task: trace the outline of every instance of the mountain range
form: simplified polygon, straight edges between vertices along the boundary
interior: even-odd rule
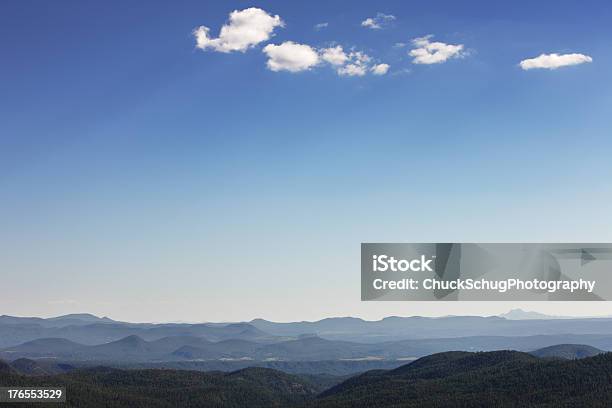
[[[531,351],[556,344],[579,343],[605,350],[612,350],[612,335],[548,335],[526,336],[483,336],[403,340],[394,342],[362,343],[325,339],[315,336],[310,336],[270,343],[259,343],[252,341],[237,339],[231,339],[214,342],[196,336],[170,336],[151,341],[147,341],[135,335],[131,335],[118,340],[97,345],[86,345],[59,338],[47,338],[34,340],[0,350],[0,358],[11,360],[19,358],[54,359],[68,362],[83,361],[111,363],[120,362],[124,364],[128,362],[217,361],[344,361],[389,360],[408,361],[430,354],[453,350],[476,351],[488,351],[504,349]]]
[[[534,319],[508,319],[497,316],[484,317],[476,316],[448,316],[439,318],[421,317],[389,317],[376,321],[367,321],[352,317],[323,319],[315,322],[301,322],[279,323],[258,319],[248,322],[254,327],[273,336],[297,336],[307,334],[315,334],[325,339],[352,341],[366,343],[375,343],[387,341],[475,336],[514,336],[571,334],[612,334],[612,318]]]
[[[252,325],[245,323],[216,324],[212,323],[196,324],[170,324],[130,323],[114,321],[107,318],[100,318],[90,315],[70,315],[47,319],[13,317],[9,316],[0,316],[0,347],[10,346],[41,338],[61,338],[82,344],[95,345],[118,340],[131,335],[136,335],[143,339],[151,341],[170,336],[194,336],[213,341],[218,341],[236,338],[261,342],[269,342],[278,341],[276,337],[263,332]]]
[[[214,342],[232,339],[237,339],[263,343],[271,343],[312,335],[331,340],[351,341],[361,343],[375,343],[405,340],[478,336],[515,336],[579,334],[593,334],[612,335],[612,318],[521,319],[517,320],[496,316],[485,317],[475,316],[451,316],[435,318],[425,317],[389,317],[376,321],[368,321],[351,317],[330,318],[312,322],[296,322],[280,323],[257,319],[248,322],[187,324],[183,323],[128,323],[86,314],[75,314],[46,319],[0,316],[0,349],[40,338],[61,338],[87,345],[95,345],[116,341],[133,334],[149,342],[166,337],[183,336],[199,337]]]
[[[106,317],[101,318],[88,314],[74,314],[49,319],[0,316],[0,358],[11,361],[19,359],[50,359],[71,365],[103,363],[110,366],[181,367],[200,370],[213,369],[229,370],[251,366],[280,367],[291,373],[301,368],[310,373],[319,372],[349,374],[371,368],[389,368],[430,354],[448,351],[488,351],[510,349],[527,352],[562,344],[579,344],[602,350],[612,350],[612,318],[564,319],[530,319],[515,320],[502,317],[450,316],[437,318],[419,317],[390,317],[374,322],[351,317],[323,319],[315,322],[298,322],[280,323],[257,319],[249,322],[189,324],[185,323],[161,324],[119,322]],[[593,350],[583,350],[581,355],[593,355]],[[516,318],[519,312],[511,311]]]
[[[107,407],[302,407],[382,407],[443,406],[449,401],[461,406],[607,406],[612,400],[609,378],[612,365],[612,321],[608,318],[549,318],[521,311],[510,311],[507,316],[390,317],[374,322],[351,317],[323,319],[319,321],[278,323],[259,319],[248,322],[211,323],[128,323],[86,314],[76,314],[47,319],[0,316],[0,385],[65,385],[68,390],[68,406]]]

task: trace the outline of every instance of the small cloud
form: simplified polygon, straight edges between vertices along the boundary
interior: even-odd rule
[[[407,43],[402,42],[398,42],[393,45],[394,48],[402,48],[408,45]]]
[[[328,64],[335,69],[337,74],[341,76],[364,76],[369,72],[375,75],[382,75],[386,74],[389,68],[389,64],[375,64],[370,56],[360,51],[354,51],[346,52],[340,44],[332,47],[317,49],[305,44],[297,44],[289,41],[278,45],[270,44],[264,47],[263,51],[269,58],[267,64],[269,69],[273,71],[284,71],[297,72],[310,69],[323,62]]]
[[[366,28],[373,29],[381,29],[385,28],[397,18],[393,15],[378,12],[376,16],[374,17],[367,18],[361,22],[361,26]]]
[[[338,46],[327,48],[321,50],[321,57],[324,61],[329,63],[334,66],[343,65],[349,58],[347,54],[343,50],[342,46],[338,45]]]
[[[385,75],[388,71],[390,67],[388,64],[382,63],[381,64],[377,64],[371,67],[371,72],[375,75]]]
[[[541,54],[540,56],[533,58],[524,60],[520,62],[520,66],[523,70],[540,69],[546,69],[553,70],[561,67],[577,65],[585,63],[589,63],[593,61],[592,57],[580,53],[564,54],[560,55],[560,54],[553,53],[551,54]]]
[[[367,73],[371,59],[368,55],[360,51],[357,51],[349,53],[347,61],[348,63],[341,67],[337,68],[337,73],[342,76],[363,76]]]
[[[374,29],[380,29],[381,27],[381,26],[377,24],[373,18],[367,18],[367,19],[361,22],[361,26]]]
[[[260,43],[268,40],[273,36],[273,32],[276,27],[283,27],[284,23],[278,15],[272,16],[262,9],[252,7],[240,11],[236,10],[230,13],[228,22],[221,27],[218,38],[211,38],[209,35],[210,29],[205,26],[199,26],[192,32],[196,40],[196,47],[203,50],[210,49],[220,52],[227,53],[235,51],[245,52],[248,49]]]
[[[363,76],[367,73],[367,68],[361,64],[357,64],[351,63],[339,68],[338,67],[337,73],[342,76]]]
[[[272,71],[281,71],[298,72],[308,70],[315,66],[320,62],[319,55],[315,49],[308,45],[295,43],[291,41],[286,41],[279,45],[269,44],[263,48],[263,52],[268,56],[267,66]]]
[[[346,64],[345,66],[338,68],[338,75],[349,76],[363,76],[367,73],[366,67],[360,64]]]
[[[347,54],[340,45],[333,47],[321,50],[321,58],[326,62],[335,67],[338,75],[343,76],[364,76],[369,72],[375,75],[383,75],[387,73],[389,65],[384,63],[376,64],[370,56],[361,51],[352,51]]]
[[[464,51],[464,45],[460,44],[456,45],[448,44],[441,42],[431,42],[432,35],[427,35],[427,36],[416,38],[412,40],[412,44],[416,47],[407,53],[413,57],[413,64],[433,64],[442,63],[448,60],[448,59],[461,57],[465,55]]]
[[[329,23],[327,22],[323,22],[315,25],[314,28],[315,31],[319,31],[328,27],[329,25]]]

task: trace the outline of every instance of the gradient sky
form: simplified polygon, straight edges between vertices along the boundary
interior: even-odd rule
[[[360,302],[360,242],[612,242],[612,80],[612,4],[607,1],[512,1],[360,2],[98,1],[5,1],[0,5],[0,314],[47,316],[75,312],[89,312],[134,321],[229,321],[261,317],[273,320],[299,320],[344,315],[378,318],[386,315],[495,314],[516,306],[559,314],[612,314],[612,303],[577,304]],[[386,75],[346,76],[325,62],[301,72],[270,71],[264,46],[289,41],[317,50],[339,45],[348,53],[359,51],[371,57],[369,64],[389,64]],[[257,7],[282,19],[284,27],[275,27],[271,37],[246,50],[227,53],[197,47],[192,31],[203,24],[215,38],[231,11]],[[416,64],[408,53],[417,47],[413,39],[426,36],[448,45],[463,45],[462,51],[439,64]],[[521,69],[520,61],[549,53],[587,55],[593,62],[553,69]],[[385,14],[378,29],[362,26],[363,20]]]

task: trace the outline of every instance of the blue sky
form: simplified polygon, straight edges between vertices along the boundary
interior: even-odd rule
[[[206,1],[158,2],[4,1],[0,6],[0,269],[2,276],[1,314],[40,315],[87,311],[127,320],[239,320],[257,317],[280,320],[312,319],[335,315],[355,315],[373,319],[390,314],[498,313],[519,305],[477,304],[360,303],[359,242],[534,241],[553,242],[612,241],[611,186],[612,53],[610,49],[612,8],[607,1],[500,2],[218,2]],[[260,9],[248,31],[231,31],[230,12]],[[567,309],[576,313],[612,312],[612,306],[571,304]],[[346,60],[337,66],[324,59],[325,51],[341,47]],[[202,25],[210,29],[199,49],[193,31]],[[564,305],[540,304],[538,310],[555,311]],[[233,36],[216,40],[225,24]],[[546,54],[542,57],[523,69],[519,63]],[[372,71],[380,64],[388,65],[381,76]],[[278,47],[289,42],[300,47]]]

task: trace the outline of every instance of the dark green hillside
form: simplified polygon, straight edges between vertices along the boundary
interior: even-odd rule
[[[128,407],[132,408],[165,407],[216,407],[223,408],[246,407],[284,407],[297,405],[313,398],[321,389],[316,387],[313,382],[301,377],[290,375],[274,370],[262,368],[250,368],[231,373],[182,371],[172,370],[120,370],[101,367],[93,369],[79,370],[64,375],[30,377],[18,375],[7,365],[7,370],[0,374],[0,386],[63,386],[67,387],[68,407]],[[32,407],[42,407],[46,404],[36,403]],[[14,406],[23,407],[29,406],[22,403]],[[49,406],[58,407],[57,403]]]
[[[352,378],[338,385],[323,393],[321,397],[354,392],[360,392],[363,387],[369,389],[377,385],[385,389],[385,383],[398,381],[402,383],[414,380],[429,380],[446,378],[455,373],[465,374],[478,371],[498,364],[527,361],[539,361],[536,357],[524,353],[513,351],[507,351],[475,353],[457,351],[434,354],[417,360],[411,363],[390,371],[382,370],[374,370]]]
[[[550,357],[568,359],[577,359],[594,356],[600,354],[605,353],[605,351],[599,349],[588,345],[574,344],[561,344],[543,348],[530,352],[532,355],[543,358]]]
[[[14,369],[7,363],[1,360],[0,361],[0,377],[1,379],[3,375],[4,376],[11,374],[15,374],[16,373]]]
[[[315,407],[434,407],[457,406],[463,407],[514,406],[568,407],[573,406],[610,406],[612,402],[612,353],[605,354],[580,360],[565,361],[561,360],[541,360],[525,353],[503,351],[480,353],[451,352],[429,356],[395,370],[370,372],[348,380],[323,393],[316,402],[309,405]]]
[[[31,376],[48,375],[52,374],[34,360],[23,358],[10,362],[13,369],[20,374]]]
[[[578,360],[541,359],[526,353],[511,351],[494,352],[450,352],[431,355],[393,370],[374,370],[349,379],[322,392],[327,387],[335,383],[334,378],[292,375],[266,368],[249,368],[229,373],[155,369],[137,370],[122,370],[102,367],[75,371],[53,376],[20,376],[8,365],[0,365],[0,386],[66,386],[68,396],[68,407],[148,408],[175,407],[187,408],[290,407],[358,408],[385,407],[612,407],[612,352]],[[42,404],[32,404],[33,408],[45,406]],[[19,404],[15,407],[25,407],[29,405]]]

